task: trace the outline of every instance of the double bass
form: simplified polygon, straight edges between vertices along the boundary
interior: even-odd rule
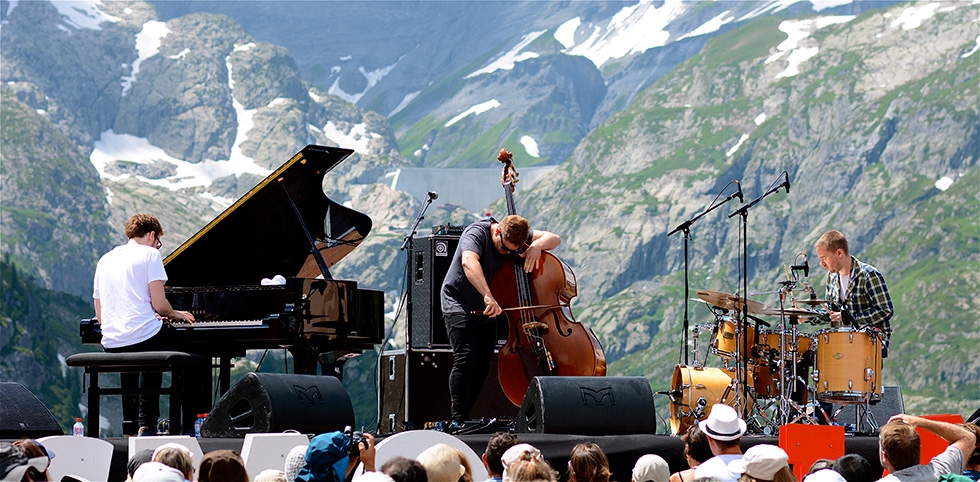
[[[607,371],[604,350],[592,330],[574,319],[568,302],[577,295],[576,278],[569,266],[550,252],[542,251],[538,268],[529,273],[525,272],[524,258],[516,254],[508,258],[491,279],[490,288],[504,312],[509,327],[507,342],[498,350],[498,376],[502,390],[511,403],[519,407],[534,376],[603,376]],[[518,174],[513,165],[512,153],[502,148],[497,159],[504,164],[501,178],[509,216],[516,213],[513,196]]]

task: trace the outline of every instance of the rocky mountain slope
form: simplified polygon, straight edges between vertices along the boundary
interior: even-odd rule
[[[517,193],[518,208],[533,224],[563,235],[557,253],[575,269],[580,290],[572,305],[579,320],[594,328],[605,346],[613,375],[646,375],[656,390],[668,389],[675,364],[683,362],[684,264],[682,238],[665,234],[703,210],[732,179],[740,179],[748,203],[788,177],[792,186],[757,202],[746,215],[749,292],[770,306],[786,268],[801,251],[809,253],[813,270],[807,280],[822,292],[822,275],[811,246],[823,231],[836,228],[848,234],[854,254],[884,271],[896,305],[895,333],[883,377],[885,385],[902,385],[908,411],[970,413],[980,401],[980,362],[972,354],[978,347],[980,305],[974,293],[980,274],[980,122],[978,3],[847,4],[817,11],[809,2],[780,9],[777,4],[716,3],[434,2],[465,13],[459,25],[434,15],[440,35],[404,32],[400,53],[368,40],[338,72],[325,66],[354,50],[355,35],[340,35],[336,45],[284,46],[255,37],[269,34],[270,18],[245,21],[205,11],[182,13],[139,1],[73,3],[1,2],[2,160],[0,231],[6,265],[45,288],[81,297],[79,309],[90,305],[91,275],[99,255],[123,240],[118,228],[135,211],[156,212],[166,229],[163,251],[171,251],[302,146],[314,143],[354,148],[357,153],[328,176],[323,189],[331,198],[371,215],[376,229],[333,273],[385,292],[389,311],[396,309],[406,260],[398,249],[418,207],[411,195],[391,189],[383,176],[392,166],[490,166],[500,146],[513,149],[517,165],[559,164],[551,176]],[[732,202],[695,223],[690,242],[690,288],[740,292],[742,241]],[[21,379],[30,345],[5,328],[0,339],[0,379]],[[359,422],[371,416],[371,358],[363,356],[351,366]],[[3,324],[31,334],[45,328],[37,313],[14,310],[4,301]],[[451,209],[430,211],[423,226],[470,222],[473,214]],[[646,28],[629,49],[613,50],[614,38],[634,24]],[[361,2],[305,2],[308,18],[318,7],[358,13]],[[712,320],[703,304],[689,303],[691,324]],[[61,356],[78,350],[76,334],[58,342]],[[62,381],[32,377],[35,391]],[[355,31],[358,21],[338,22],[341,32]],[[79,314],[59,320],[70,333]],[[386,25],[404,26],[393,12]],[[368,75],[396,63],[385,75]],[[297,38],[316,39],[310,28]],[[217,1],[215,11],[235,4]],[[378,12],[370,1],[362,13]]]

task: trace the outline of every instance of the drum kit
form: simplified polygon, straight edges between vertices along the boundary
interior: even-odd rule
[[[881,401],[881,367],[882,342],[873,331],[836,325],[811,334],[798,331],[800,321],[814,321],[821,313],[815,309],[828,301],[813,299],[811,287],[809,299],[793,299],[792,288],[784,283],[780,296],[780,308],[772,308],[762,303],[719,291],[697,290],[697,300],[708,305],[714,315],[714,321],[693,326],[694,365],[676,365],[671,381],[670,426],[675,435],[683,434],[692,425],[707,416],[713,405],[720,403],[734,407],[748,423],[750,431],[772,434],[782,425],[789,423],[816,423],[831,419],[816,402],[863,405],[865,417],[870,415],[869,404]],[[710,341],[703,359],[699,359],[698,341],[710,332]],[[720,360],[721,367],[706,367],[709,353]],[[873,420],[868,421],[873,431],[877,429]],[[858,427],[862,426],[860,409],[858,413]]]

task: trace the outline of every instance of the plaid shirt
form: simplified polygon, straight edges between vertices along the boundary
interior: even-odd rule
[[[848,291],[842,297],[840,291],[840,275],[836,272],[828,273],[826,280],[826,290],[830,311],[841,311],[845,321],[849,318],[853,320],[853,325],[861,327],[869,325],[881,330],[884,336],[884,349],[886,354],[892,332],[890,321],[894,312],[894,307],[882,274],[874,267],[851,256],[852,265],[851,280],[848,286]]]

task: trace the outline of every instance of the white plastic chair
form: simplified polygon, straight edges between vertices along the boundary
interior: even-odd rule
[[[78,437],[67,435],[60,435],[41,438],[37,440],[47,449],[55,453],[55,458],[51,460],[48,470],[54,480],[59,480],[66,475],[75,475],[93,481],[108,480],[112,456],[114,448],[111,443],[101,439],[88,437]]]
[[[284,470],[286,456],[294,446],[309,444],[309,439],[306,435],[298,433],[247,433],[245,437],[241,455],[245,463],[247,473],[253,476],[267,469]]]

